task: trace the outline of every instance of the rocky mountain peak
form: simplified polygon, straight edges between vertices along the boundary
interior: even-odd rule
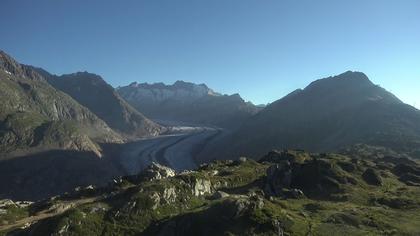
[[[4,51],[0,50],[0,69],[4,70],[7,74],[12,74],[19,77],[32,79],[35,80],[43,80],[42,76],[35,71],[32,67],[26,66],[19,63],[6,53]]]
[[[19,63],[14,60],[14,59],[4,52],[5,51],[0,50],[0,66],[1,68],[10,72],[14,72],[16,70],[20,67],[21,67]]]
[[[195,84],[190,82],[186,82],[181,80],[178,80],[171,86],[175,88],[190,89],[201,88],[205,90],[211,90],[206,86],[208,85],[202,84]]]
[[[83,72],[78,72],[69,74],[65,74],[59,77],[59,79],[66,80],[71,80],[76,83],[87,83],[94,84],[107,85],[107,84],[104,79],[100,76],[96,74],[85,71]]]
[[[359,89],[368,87],[375,86],[364,73],[360,72],[347,71],[341,74],[317,80],[313,82],[304,89],[306,90],[329,89]]]

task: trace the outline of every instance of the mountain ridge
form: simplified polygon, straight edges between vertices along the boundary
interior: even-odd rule
[[[171,85],[167,85],[163,83],[157,83],[151,84],[134,82],[127,86],[117,88],[118,93],[134,107],[149,117],[159,120],[167,120],[221,126],[227,128],[233,128],[260,110],[260,108],[249,102],[244,101],[239,94],[225,95],[220,94],[209,88],[204,84],[197,84],[181,81],[177,81]]]
[[[78,149],[86,151],[90,150],[100,156],[100,148],[95,142],[122,142],[121,137],[115,133],[100,119],[86,108],[82,106],[66,94],[55,89],[47,83],[46,79],[38,73],[31,67],[20,64],[4,52],[0,53],[0,84],[0,94],[2,102],[0,114],[1,142],[2,152],[10,152],[44,146],[52,148]]]
[[[49,75],[46,80],[56,88],[70,95],[77,101],[88,108],[99,117],[107,123],[110,127],[118,132],[126,138],[130,139],[142,137],[155,136],[164,131],[164,128],[156,124],[147,118],[142,114],[136,110],[123,99],[120,96],[113,87],[108,84],[101,76],[87,72],[77,72],[70,74],[65,74],[58,76]]]
[[[249,119],[225,141],[231,144],[230,154],[244,154],[257,155],[274,148],[299,148],[314,151],[333,151],[348,145],[366,142],[373,145],[391,147],[399,151],[406,151],[410,152],[418,148],[420,137],[420,111],[404,103],[391,93],[371,82],[363,73],[349,71],[339,75],[315,81],[302,90],[297,90],[272,103],[257,114]],[[247,137],[246,141],[243,137]]]

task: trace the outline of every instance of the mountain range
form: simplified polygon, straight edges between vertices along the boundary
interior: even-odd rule
[[[181,81],[176,81],[173,85],[167,85],[160,83],[151,84],[145,83],[138,83],[134,82],[127,86],[117,88],[118,93],[133,106],[148,117],[158,120],[174,122],[178,122],[213,125],[231,129],[258,112],[261,108],[243,100],[239,94],[225,95],[215,92],[204,84],[197,84]]]
[[[5,53],[0,51],[0,188],[8,190],[0,193],[0,197],[11,197],[21,199],[37,199],[67,191],[77,186],[92,184],[102,185],[116,176],[125,174],[123,166],[136,165],[136,158],[143,158],[142,153],[149,153],[148,158],[165,161],[167,150],[183,150],[179,155],[190,156],[195,153],[193,166],[215,159],[232,159],[244,156],[256,158],[273,149],[303,149],[315,152],[325,152],[345,150],[359,144],[386,148],[412,158],[420,158],[420,111],[404,103],[391,93],[370,81],[364,73],[349,71],[339,75],[314,81],[304,89],[299,89],[265,107],[260,107],[244,101],[238,94],[222,95],[202,84],[177,81],[173,85],[136,83],[114,89],[98,75],[86,72],[80,72],[64,75],[53,75],[40,68],[21,64]],[[143,139],[171,133],[173,129],[172,124],[186,124],[217,127],[206,133],[206,129],[195,129],[204,134],[195,136],[162,136],[168,139],[153,139],[142,142]],[[184,142],[196,147],[192,149],[172,147]],[[129,151],[124,151],[127,141],[130,147]],[[197,142],[194,137],[202,137]]]
[[[420,111],[413,107],[404,103],[391,93],[370,81],[366,75],[360,72],[353,72],[349,71],[339,75],[314,81],[303,90],[297,90],[269,105],[257,114],[243,123],[233,134],[221,141],[223,147],[227,147],[227,155],[241,155],[258,156],[272,149],[281,149],[286,148],[303,149],[317,152],[336,151],[360,143],[376,146],[382,146],[417,157],[420,149]]]
[[[243,100],[238,94],[222,95],[202,84],[177,81],[173,85],[136,83],[114,89],[100,75],[84,72],[62,75],[54,75],[40,68],[21,64],[0,50],[0,198],[9,198],[13,200],[0,200],[0,235],[318,235],[368,234],[379,235],[418,235],[420,179],[420,165],[415,158],[420,158],[420,111],[404,103],[387,90],[375,84],[363,73],[349,71],[339,75],[317,80],[264,107],[257,106]],[[31,200],[36,202],[16,201]]]

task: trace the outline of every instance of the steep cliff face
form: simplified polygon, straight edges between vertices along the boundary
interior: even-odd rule
[[[209,88],[204,84],[195,84],[181,81],[177,81],[172,85],[166,85],[162,83],[152,84],[142,83],[144,84],[133,83],[127,86],[117,88],[118,93],[132,105],[147,116],[156,119],[196,123],[221,126],[229,128],[235,127],[261,109],[250,103],[245,102],[238,94],[230,95],[222,95]]]
[[[150,136],[155,136],[164,131],[164,128],[148,119],[142,114],[129,105],[116,91],[99,76],[91,73],[83,72],[79,72],[77,73],[59,76],[48,75],[47,78],[48,82],[53,86],[69,95],[79,103],[86,107],[101,119],[106,122],[108,126],[122,135],[127,138],[134,138]]]
[[[31,67],[22,65],[9,56],[5,52],[0,52],[0,152],[3,158],[12,152],[21,152],[25,153],[29,150],[41,150],[58,148],[88,151],[92,151],[100,155],[100,147],[95,143],[122,142],[121,137],[108,127],[108,125],[87,109],[75,101],[69,96],[51,87],[44,78]]]

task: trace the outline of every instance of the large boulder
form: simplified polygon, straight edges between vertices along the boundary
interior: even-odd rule
[[[221,191],[217,191],[208,199],[215,200],[226,198],[230,196],[228,193]]]
[[[137,184],[143,181],[149,181],[162,179],[172,177],[176,174],[174,170],[168,167],[153,162],[153,163],[137,175],[135,175],[123,177],[123,180],[126,180],[132,183]],[[113,181],[117,184],[122,181]]]
[[[284,197],[301,198],[306,196],[319,197],[327,197],[331,194],[343,192],[340,185],[348,183],[347,177],[342,173],[343,171],[337,166],[331,164],[328,160],[315,158],[316,159],[307,160],[303,163],[293,162],[292,163],[287,160],[279,161],[274,165],[270,166],[267,170],[267,175],[264,189],[266,194],[272,196]]]
[[[206,194],[212,193],[212,186],[210,181],[205,179],[200,179],[196,178],[192,185],[192,192],[194,196],[200,196]]]
[[[208,179],[201,176],[189,175],[178,175],[177,178],[181,180],[181,181],[189,187],[187,188],[192,190],[191,191],[192,195],[196,196],[200,196],[213,193],[215,189],[215,187],[212,182]]]
[[[153,180],[157,180],[161,179],[175,176],[175,171],[172,169],[168,167],[153,162],[152,164],[143,171],[141,172],[140,177],[144,179]]]
[[[285,188],[289,188],[291,183],[292,173],[292,169],[289,161],[285,160],[269,167],[266,172],[267,175],[266,180],[265,191],[267,195],[276,196],[282,196],[283,194],[283,189]]]
[[[292,175],[291,188],[295,188],[303,191],[306,196],[315,197],[328,197],[332,194],[339,193],[343,191],[340,184],[347,184],[348,182],[347,178],[340,172],[341,170],[340,168],[334,165],[327,160],[323,159],[313,159],[309,160],[302,164],[296,164],[293,168]]]
[[[373,169],[371,168],[367,168],[362,175],[363,180],[368,184],[371,185],[379,186],[382,185],[382,180],[378,173]]]

